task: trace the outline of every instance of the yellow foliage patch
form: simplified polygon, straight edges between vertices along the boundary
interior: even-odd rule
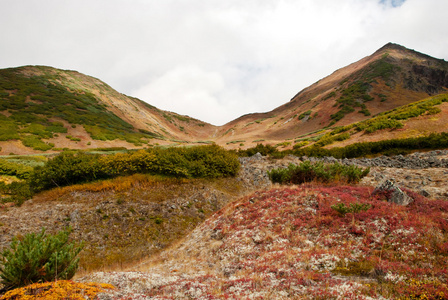
[[[97,294],[103,292],[107,289],[115,289],[115,287],[109,284],[99,283],[79,283],[67,280],[62,280],[54,282],[37,283],[9,291],[3,296],[0,299],[1,300],[19,300],[17,299],[26,300],[49,299],[71,299],[75,300],[96,299]]]
[[[69,193],[80,191],[85,192],[103,192],[111,190],[118,192],[126,191],[134,187],[147,187],[152,186],[158,183],[174,183],[178,184],[182,183],[186,183],[190,180],[182,178],[173,178],[153,175],[145,174],[132,174],[134,175],[125,176],[93,182],[56,188],[51,190],[42,192],[39,197],[41,199],[50,199],[55,200]]]

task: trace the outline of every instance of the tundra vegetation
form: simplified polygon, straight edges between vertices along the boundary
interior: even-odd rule
[[[66,151],[49,160],[42,166],[28,167],[18,163],[13,163],[6,160],[0,160],[0,175],[14,175],[23,180],[14,182],[10,184],[0,183],[0,190],[4,195],[3,202],[12,201],[21,204],[35,193],[53,188],[95,181],[140,173],[181,178],[215,178],[233,176],[237,174],[239,167],[237,155],[216,145],[206,145],[186,148],[187,147],[156,148],[105,155],[93,154],[77,151]]]
[[[448,202],[443,200],[430,200],[410,191],[405,191],[414,201],[406,207],[385,201],[387,197],[385,193],[372,194],[373,187],[337,186],[301,186],[258,191],[230,204],[203,223],[193,236],[200,237],[175,249],[162,259],[174,261],[173,265],[178,267],[182,264],[215,266],[217,270],[206,275],[180,276],[176,280],[141,291],[147,296],[168,299],[182,298],[229,299],[248,299],[256,295],[261,299],[423,299],[441,300],[447,299],[448,291],[447,278],[448,256]],[[210,249],[210,235],[219,246]],[[175,260],[185,254],[185,260]]]
[[[124,140],[137,146],[148,143],[150,139],[160,135],[147,131],[138,131],[130,124],[124,121],[108,110],[105,104],[101,103],[94,94],[72,84],[69,88],[61,83],[67,80],[56,72],[49,72],[49,68],[41,67],[34,67],[45,74],[28,76],[21,73],[22,68],[6,69],[0,70],[0,111],[8,114],[0,114],[0,141],[19,140],[27,147],[37,150],[46,151],[53,148],[54,144],[43,141],[59,134],[67,134],[67,129],[62,122],[55,122],[50,120],[55,118],[66,121],[74,127],[81,126],[89,133],[92,139],[99,140]],[[67,138],[76,142],[79,138],[68,135]]]
[[[357,166],[351,165],[348,166],[337,163],[329,164],[325,164],[321,162],[317,162],[313,164],[309,161],[305,161],[297,165],[291,164],[286,168],[274,169],[268,172],[268,174],[272,182],[277,183],[302,184],[308,182],[331,183],[357,183],[370,172],[370,168],[366,168],[364,169]]]
[[[316,143],[304,148],[307,144],[303,143],[291,150],[280,151],[276,148],[269,145],[257,144],[257,146],[243,150],[239,150],[238,153],[241,156],[251,156],[259,152],[263,155],[268,155],[274,158],[282,158],[289,154],[299,156],[318,157],[331,156],[337,158],[351,158],[382,155],[394,155],[411,153],[412,151],[423,150],[446,149],[448,146],[448,132],[434,133],[427,136],[411,138],[385,140],[374,142],[364,142],[351,144],[344,147],[334,147],[330,149],[325,148]],[[337,134],[335,137],[342,136]]]

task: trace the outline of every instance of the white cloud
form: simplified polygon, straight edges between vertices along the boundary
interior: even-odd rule
[[[216,124],[222,124],[246,113],[267,111],[285,103],[300,90],[340,68],[370,54],[388,42],[395,42],[439,58],[448,58],[448,28],[445,24],[445,13],[448,9],[448,0],[241,0],[129,0],[79,0],[75,1],[57,0],[1,0],[0,5],[2,16],[0,23],[0,67],[11,67],[28,64],[39,64],[75,70],[100,78],[122,93],[139,97],[153,105]]]
[[[225,86],[223,79],[218,73],[205,71],[195,66],[179,66],[174,69],[169,71],[158,78],[149,82],[133,93],[138,97],[142,99],[147,99],[147,101],[159,108],[166,110],[177,112],[182,111],[183,114],[194,116],[200,110],[207,114],[207,119],[214,120],[221,120],[220,114],[226,112],[218,100],[218,96]]]

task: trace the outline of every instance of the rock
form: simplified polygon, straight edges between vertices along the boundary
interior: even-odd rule
[[[259,152],[256,153],[256,154],[251,157],[253,161],[255,161],[262,160],[263,158],[262,154]]]
[[[428,190],[423,189],[422,188],[419,192],[419,194],[425,197],[428,197],[432,195],[427,191]]]
[[[397,186],[395,185],[393,181],[389,180],[387,180],[373,190],[372,196],[373,195],[383,193],[387,196],[387,201],[396,204],[405,206],[413,202],[413,199],[410,197]]]

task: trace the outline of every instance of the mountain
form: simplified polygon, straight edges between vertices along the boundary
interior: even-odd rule
[[[333,128],[369,119],[373,116],[426,98],[441,93],[448,93],[448,62],[411,50],[396,44],[389,43],[381,48],[371,55],[360,60],[337,71],[299,92],[287,103],[269,112],[245,115],[221,127],[218,134],[218,142],[232,144],[232,141],[238,141],[248,146],[253,145],[260,141],[278,143],[299,138],[329,127]]]
[[[448,96],[436,99],[431,97],[448,93],[448,62],[406,48],[390,42],[371,55],[339,70],[297,93],[289,102],[269,112],[248,114],[219,127],[185,116],[161,110],[138,99],[121,94],[100,80],[75,72],[40,66],[28,66],[0,70],[0,154],[25,154],[60,151],[64,148],[79,149],[114,147],[132,148],[171,144],[217,143],[228,148],[248,148],[260,143],[275,145],[291,148],[296,143],[313,143],[337,132],[346,131],[345,141],[327,146],[344,145],[356,142],[425,135],[432,132],[447,131],[448,106],[445,102]],[[398,110],[420,112],[397,116],[381,117],[383,113]],[[364,122],[374,122],[376,130]],[[355,128],[339,128],[356,123]],[[411,104],[421,101],[418,107]]]
[[[121,94],[100,80],[75,72],[40,66],[26,66],[0,70],[0,140],[1,154],[26,154],[47,151],[57,151],[63,148],[80,149],[106,147],[124,147],[129,148],[147,145],[154,139],[160,144],[172,143],[176,141],[195,141],[209,136],[214,126],[192,118],[174,113],[160,110],[138,99]]]

